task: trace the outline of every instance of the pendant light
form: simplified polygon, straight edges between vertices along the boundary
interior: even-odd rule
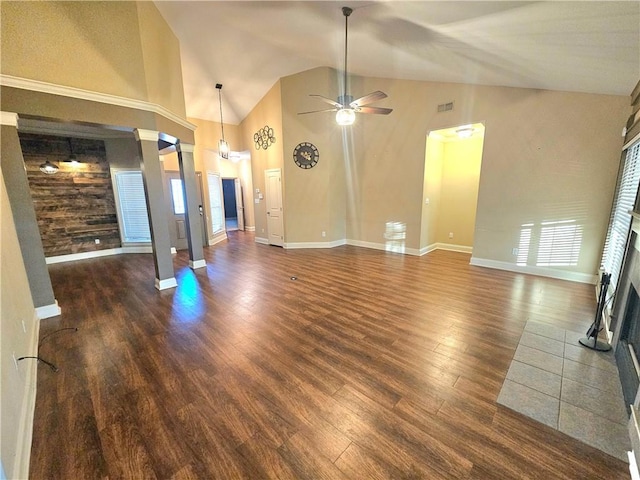
[[[216,84],[216,89],[218,89],[219,96],[220,114],[220,119],[221,131],[222,137],[219,142],[219,155],[221,158],[228,159],[229,157],[229,153],[230,149],[228,144],[225,140],[224,135],[224,129],[222,109],[222,103],[221,94],[222,84]]]
[[[80,162],[78,161],[76,156],[73,152],[73,146],[72,148],[71,138],[68,138],[68,142],[70,153],[68,159],[64,160],[64,163],[69,163],[73,166],[77,166]]]
[[[56,173],[59,169],[59,167],[48,160],[47,159],[44,163],[39,166],[40,171],[48,175],[51,175]]]

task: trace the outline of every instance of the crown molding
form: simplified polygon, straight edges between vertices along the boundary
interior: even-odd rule
[[[0,74],[0,85],[15,88],[62,96],[112,105],[151,112],[162,116],[192,131],[196,130],[197,126],[180,117],[161,105],[144,101],[97,92],[30,79],[22,78],[4,74]]]

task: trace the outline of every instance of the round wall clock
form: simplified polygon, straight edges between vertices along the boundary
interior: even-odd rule
[[[316,146],[308,142],[302,142],[295,147],[293,153],[294,163],[301,168],[305,169],[309,169],[313,167],[317,164],[319,158],[319,154],[318,150]]]

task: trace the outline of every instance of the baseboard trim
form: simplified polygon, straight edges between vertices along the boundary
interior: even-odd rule
[[[155,288],[161,291],[166,289],[173,288],[177,287],[177,282],[174,276],[166,279],[160,280],[156,278],[155,281]]]
[[[436,250],[442,250],[455,252],[472,254],[473,250],[473,246],[468,246],[452,244],[442,243],[437,242],[427,246],[420,249],[419,254],[421,256]]]
[[[332,248],[346,244],[346,240],[343,239],[329,242],[303,242],[285,243],[284,246],[285,249],[321,249]]]
[[[223,241],[227,240],[228,237],[227,236],[226,231],[225,233],[217,236],[213,238],[208,240],[208,245],[211,246],[215,245]]]
[[[392,253],[406,254],[416,256],[420,256],[420,250],[412,248],[408,248],[404,246],[397,246],[386,244],[347,239],[346,242],[347,245],[355,246],[380,250]]]
[[[470,261],[471,265],[526,274],[534,275],[588,284],[596,284],[598,279],[598,275],[591,275],[579,272],[572,272],[542,267],[528,266],[521,266],[506,262],[484,259],[476,257],[472,257]]]
[[[13,478],[29,478],[29,473],[30,457],[33,433],[33,426],[35,410],[37,383],[37,361],[20,362],[26,369],[25,383],[24,387],[25,391],[23,396],[24,400],[20,414],[20,430],[18,433],[15,464],[14,462]],[[29,341],[29,355],[37,356],[40,323],[38,315],[34,314],[34,326],[31,337]]]
[[[255,242],[260,244],[269,245],[268,239],[267,238],[259,237],[255,237]]]
[[[245,226],[245,231],[254,232],[255,232],[255,226]]]
[[[53,300],[56,302],[53,304],[37,307],[35,308],[37,318],[41,320],[57,316],[61,314],[61,309],[58,304],[57,300]]]
[[[123,254],[153,253],[153,250],[151,246],[144,246],[126,246],[110,249],[92,251],[58,256],[46,257],[46,264],[54,264],[80,260],[96,258],[107,256]]]
[[[189,264],[190,268],[194,270],[197,269],[201,268],[206,267],[206,262],[204,259],[200,259],[195,261],[189,260]]]

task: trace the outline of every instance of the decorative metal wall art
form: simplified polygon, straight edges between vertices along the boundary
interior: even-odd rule
[[[273,129],[267,125],[262,128],[255,133],[254,132],[254,137],[255,147],[257,151],[261,148],[265,150],[274,143],[276,142]]]

